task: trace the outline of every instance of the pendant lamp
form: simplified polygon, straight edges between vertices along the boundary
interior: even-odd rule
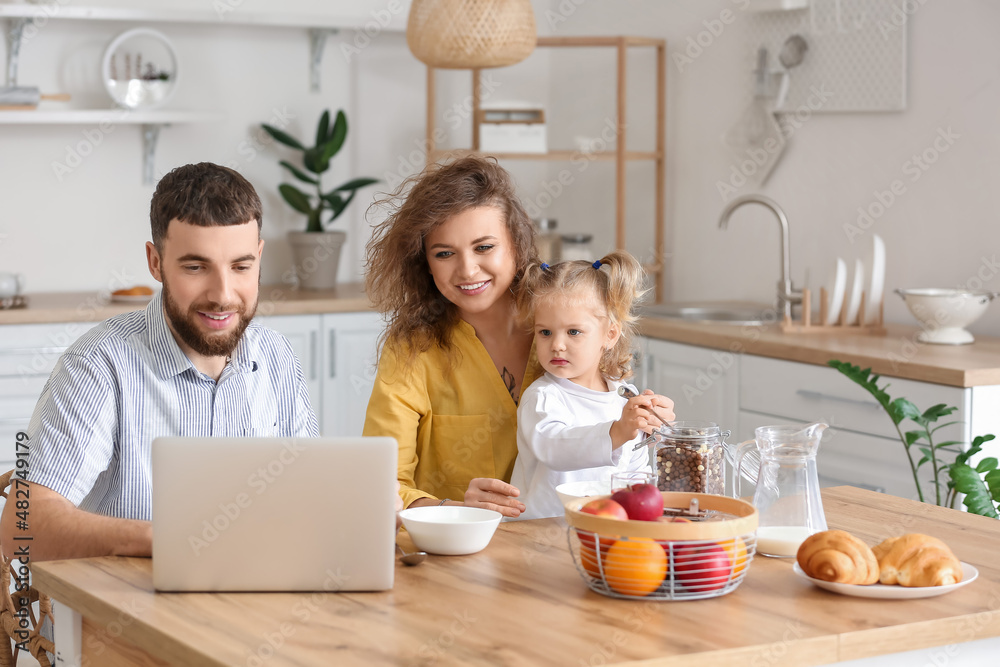
[[[431,67],[453,69],[491,68],[516,64],[531,54],[536,44],[536,29],[534,15],[530,0],[413,0],[409,15],[407,29],[407,43],[415,57]]]

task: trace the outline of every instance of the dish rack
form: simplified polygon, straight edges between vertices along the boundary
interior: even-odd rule
[[[835,321],[831,324],[826,325],[820,324],[827,320],[829,305],[828,293],[825,288],[820,288],[819,295],[819,323],[813,323],[811,293],[809,289],[802,289],[801,320],[793,320],[787,317],[781,322],[781,329],[786,332],[799,333],[858,333],[872,335],[886,335],[886,329],[884,323],[884,298],[879,302],[877,316],[868,321],[865,319],[867,296],[866,291],[862,291],[857,315],[852,322],[848,322],[846,316],[848,304],[845,300]]]
[[[570,552],[581,577],[591,590],[610,597],[637,600],[691,600],[718,597],[734,591],[743,581],[756,552],[757,511],[749,502],[718,495],[662,491],[666,516],[660,521],[623,520],[581,512],[580,508],[589,502],[606,496],[583,498],[567,503],[565,507]]]

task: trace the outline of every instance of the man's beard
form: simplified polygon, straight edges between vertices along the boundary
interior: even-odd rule
[[[162,294],[166,315],[170,325],[183,342],[198,354],[209,357],[230,356],[238,344],[245,330],[255,315],[257,304],[256,299],[248,313],[245,304],[236,305],[207,303],[203,304],[195,304],[186,312],[174,301],[170,293],[167,280],[163,278]],[[239,320],[237,326],[228,333],[205,334],[199,326],[199,316],[197,311],[206,312],[227,312],[234,311]]]

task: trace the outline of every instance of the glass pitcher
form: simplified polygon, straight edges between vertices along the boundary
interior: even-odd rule
[[[806,426],[765,426],[755,429],[755,439],[742,442],[737,450],[735,474],[737,497],[742,496],[743,467],[747,454],[756,450],[760,460],[753,502],[759,513],[759,525],[757,533],[757,553],[777,557],[794,557],[802,541],[811,534],[827,529],[820,493],[816,457],[823,431],[828,427],[823,423],[816,423]]]

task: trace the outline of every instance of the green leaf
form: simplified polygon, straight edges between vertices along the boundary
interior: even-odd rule
[[[351,180],[341,185],[334,190],[337,191],[342,191],[355,190],[379,182],[379,179],[364,177],[360,177]]]
[[[346,139],[348,128],[346,116],[342,110],[338,110],[335,121],[326,138],[326,143],[330,143],[335,147],[331,157],[337,154]]]
[[[925,463],[934,459],[934,455],[930,449],[925,447],[919,447],[920,451],[924,454],[923,458],[917,463],[917,468],[921,467]]]
[[[310,176],[287,161],[281,160],[279,164],[289,170],[295,177],[304,182],[316,185],[320,182],[318,180]]]
[[[947,427],[962,423],[961,421],[952,421],[937,425],[932,429],[930,429],[930,433],[935,433],[940,430]]]
[[[919,423],[920,423],[921,414],[918,408],[906,398],[896,398],[889,406],[904,418],[908,418]]]
[[[266,124],[262,124],[262,128],[273,138],[280,143],[281,143],[292,148],[305,151],[306,149],[298,140],[279,129]]]
[[[327,225],[333,222],[346,208],[350,203],[356,194],[356,190],[351,191],[347,198],[343,202],[342,206],[338,209],[334,209],[332,217],[327,221]]]
[[[942,403],[943,404],[937,404],[926,410],[921,416],[925,422],[933,422],[940,418],[956,411],[958,407],[952,406],[948,406]]]
[[[319,121],[316,134],[315,143],[317,146],[326,142],[329,128],[329,118],[330,120],[329,110],[324,110],[324,111]]]
[[[289,184],[281,184],[278,189],[285,201],[294,209],[299,212],[308,214],[312,212],[312,207],[308,197],[303,193],[293,186]]]
[[[321,168],[321,163],[320,159],[321,155],[319,147],[314,147],[305,150],[303,154],[303,163],[308,170],[316,174],[321,174],[326,171],[329,166],[328,163]]]
[[[345,206],[344,198],[334,192],[323,194],[322,199],[328,203],[336,216]]]
[[[926,431],[909,431],[905,433],[906,442],[906,446],[909,447],[918,442],[921,438],[926,436]]]
[[[980,473],[986,473],[998,468],[998,459],[994,457],[989,457],[981,460],[976,467],[976,471]]]
[[[989,489],[994,502],[1000,503],[1000,470],[993,470],[985,474],[984,479]]]
[[[977,472],[967,465],[955,464],[949,468],[949,473],[957,491],[965,494],[963,504],[973,513],[994,518],[999,518],[995,505],[995,498],[1000,492],[1000,479],[995,490],[987,488],[986,484]]]

